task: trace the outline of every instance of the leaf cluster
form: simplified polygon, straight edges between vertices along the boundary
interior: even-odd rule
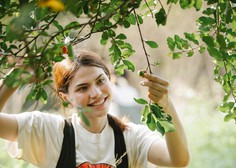
[[[199,31],[190,33],[185,32],[183,36],[177,35],[167,38],[167,44],[170,50],[170,54],[173,59],[178,59],[185,55],[189,57],[193,56],[196,50],[201,54],[206,51],[215,61],[215,80],[221,84],[225,94],[222,105],[218,109],[226,114],[225,121],[233,119],[236,120],[236,110],[235,106],[236,98],[235,73],[236,55],[235,51],[236,45],[235,35],[236,23],[236,9],[234,0],[210,0],[206,1],[200,0],[171,0],[163,1],[147,0],[143,1],[139,0],[112,0],[108,1],[100,0],[60,0],[1,0],[0,6],[0,74],[2,79],[8,71],[24,60],[23,64],[35,70],[36,80],[33,84],[33,88],[27,99],[40,100],[45,104],[48,98],[45,88],[51,84],[52,68],[53,64],[64,59],[65,57],[63,49],[67,48],[68,55],[72,60],[74,57],[73,46],[88,39],[94,34],[100,34],[100,41],[101,45],[109,45],[109,58],[114,67],[117,74],[122,75],[125,69],[135,72],[135,64],[130,61],[130,56],[134,55],[135,50],[129,42],[126,33],[117,33],[117,29],[121,27],[129,31],[132,26],[137,26],[139,31],[140,41],[142,44],[147,64],[147,70],[151,71],[151,65],[155,65],[149,61],[150,56],[147,52],[146,47],[154,48],[158,48],[158,43],[150,39],[145,39],[140,25],[144,23],[146,17],[152,17],[157,27],[168,25],[168,16],[172,6],[177,5],[183,10],[193,8],[198,12],[204,7],[202,11],[202,16],[196,21]],[[31,74],[27,70],[27,68],[19,68],[5,79],[6,84],[12,87],[19,86],[23,86],[30,81]],[[151,110],[157,107],[153,104],[149,105],[153,108],[148,108],[149,114],[144,113],[145,117],[151,126],[155,120],[155,125],[160,124],[159,120],[152,118],[156,115]],[[60,22],[68,14],[72,15],[75,19],[65,23]]]
[[[235,70],[236,62],[236,30],[236,9],[234,1],[225,1],[227,0],[219,1],[215,0],[207,1],[207,7],[202,11],[202,16],[198,18],[196,22],[198,25],[198,32],[190,33],[184,33],[184,37],[182,39],[178,34],[173,37],[168,37],[167,42],[169,48],[171,52],[168,54],[174,59],[180,58],[185,54],[189,57],[193,56],[195,51],[198,50],[200,54],[206,51],[214,60],[215,66],[214,73],[215,77],[215,81],[222,85],[223,90],[225,91],[225,95],[223,99],[222,103],[218,108],[219,111],[226,113],[225,121],[228,121],[232,119],[236,121],[236,87],[235,83],[236,75],[236,68]]]
[[[142,98],[137,99],[135,98],[133,99],[139,104],[144,105],[144,107],[141,113],[142,113],[142,122],[146,124],[150,130],[154,131],[156,130],[162,134],[163,135],[167,132],[171,132],[175,131],[174,125],[173,125],[171,116],[167,114],[162,110],[163,108],[158,105],[159,104],[153,102],[149,102],[146,100]]]

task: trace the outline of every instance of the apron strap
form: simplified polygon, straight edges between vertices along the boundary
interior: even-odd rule
[[[65,120],[64,135],[62,147],[61,152],[56,168],[76,168],[76,161],[75,142],[75,137],[73,125],[69,122]],[[128,158],[126,148],[126,146],[123,133],[119,126],[112,117],[108,114],[107,116],[109,125],[113,128],[114,132],[115,144],[115,156],[117,160],[118,158],[117,166],[115,167],[120,168],[128,168]]]
[[[64,134],[63,142],[60,155],[56,168],[75,168],[76,166],[76,160],[75,143],[75,138],[74,129],[72,124],[66,120],[65,119]]]
[[[118,159],[117,166],[117,168],[128,168],[128,158],[127,153],[126,146],[123,133],[120,127],[119,126],[112,117],[108,113],[107,118],[108,116],[108,121],[109,125],[113,128],[114,132],[115,142],[115,158]]]

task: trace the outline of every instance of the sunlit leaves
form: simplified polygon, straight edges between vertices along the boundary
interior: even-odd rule
[[[201,54],[206,51],[205,55],[210,55],[214,60],[216,67],[214,73],[215,79],[222,87],[226,94],[223,99],[223,105],[219,110],[223,110],[227,109],[225,122],[235,118],[235,109],[230,102],[236,98],[235,80],[236,52],[235,54],[236,42],[236,21],[235,8],[233,0],[227,1],[209,0],[203,6],[203,0],[167,0],[167,4],[164,5],[157,1],[150,0],[146,1],[123,1],[119,0],[107,1],[65,0],[67,1],[53,0],[49,0],[31,1],[28,0],[24,1],[0,1],[0,36],[2,41],[0,43],[0,67],[5,70],[13,67],[16,62],[16,58],[22,58],[27,55],[24,63],[36,69],[36,75],[38,79],[37,84],[29,97],[35,100],[40,100],[46,102],[47,97],[44,91],[45,83],[52,75],[52,64],[61,61],[66,57],[62,54],[66,54],[72,59],[74,58],[73,45],[77,44],[88,39],[96,33],[100,35],[100,45],[108,45],[110,61],[114,66],[115,70],[118,75],[122,75],[126,69],[131,71],[135,71],[135,64],[130,61],[130,57],[134,54],[135,50],[132,45],[132,39],[128,39],[126,32],[130,31],[130,28],[145,23],[145,19],[150,16],[157,25],[156,28],[166,25],[170,10],[170,5],[178,5],[182,9],[194,8],[199,12],[202,8],[202,13],[196,23],[199,31],[189,33],[185,32],[181,35],[174,35],[167,38],[167,44],[170,50],[168,55],[177,60],[183,56],[192,57],[196,52]],[[151,130],[155,127],[161,132],[166,130],[162,127],[167,123],[154,120],[157,114],[155,109],[151,115],[149,110],[157,107],[145,105],[144,103],[143,120],[147,121]],[[25,75],[26,79],[30,79],[30,74],[25,71],[17,71],[13,73],[6,81],[10,86],[19,86],[28,82],[27,80],[22,82],[21,75]],[[145,47],[153,49],[158,48],[158,40],[141,40]],[[62,24],[63,16],[68,13],[75,19]],[[116,30],[120,27],[125,28],[124,33]],[[63,46],[67,48],[67,53],[62,52]],[[64,14],[59,13],[62,9]],[[69,38],[69,42],[64,41]],[[171,130],[170,126],[167,130]]]
[[[127,39],[126,35],[122,33],[121,33],[117,35],[114,33],[111,34],[113,35],[109,35],[109,30],[107,33],[103,32],[100,42],[101,43],[105,45],[110,38],[111,47],[109,48],[110,58],[111,63],[114,65],[115,71],[117,74],[118,75],[123,75],[123,74],[126,68],[127,69],[133,72],[135,71],[135,65],[130,61],[128,59],[135,51],[133,50],[132,45],[124,41],[125,40]],[[111,32],[113,32],[112,30]]]
[[[172,118],[163,111],[161,107],[157,104],[153,102],[149,102],[146,100],[142,98],[137,99],[135,98],[133,99],[139,104],[143,105],[144,107],[141,113],[142,115],[142,122],[143,122],[147,125],[149,129],[153,131],[157,130],[158,131],[163,135],[167,132],[171,132],[176,131],[172,122]]]
[[[188,33],[184,33],[185,37],[185,39],[180,37],[181,36],[175,35],[174,38],[168,37],[167,40],[167,44],[171,52],[169,54],[173,59],[177,59],[181,58],[184,53],[186,53],[186,56],[189,57],[193,56],[194,55],[194,51],[192,45],[199,45],[198,38],[196,34],[192,33],[193,34]],[[194,44],[191,44],[192,43]]]

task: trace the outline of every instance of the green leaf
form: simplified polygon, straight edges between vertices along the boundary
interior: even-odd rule
[[[153,113],[148,113],[147,118],[147,125],[150,130],[154,131],[156,128],[156,123],[154,118],[152,114]]]
[[[146,104],[141,112],[142,116],[142,121],[146,121],[147,117],[147,115],[149,112],[149,106],[147,105]]]
[[[173,123],[166,121],[159,121],[160,125],[165,129],[165,132],[174,132],[175,131],[175,127],[174,127]]]
[[[231,9],[227,10],[226,17],[226,23],[230,24],[233,20],[234,14],[233,15],[233,11],[234,10]]]
[[[203,0],[195,0],[194,6],[197,12],[198,11],[200,10],[202,6]]]
[[[192,7],[192,6],[194,2],[193,0],[180,0],[180,2],[179,2],[182,9],[186,9]]]
[[[162,116],[161,112],[162,114],[162,112],[159,106],[154,104],[151,104],[150,107],[151,111],[156,117],[157,118],[161,118]]]
[[[142,110],[141,112],[142,116],[142,120],[141,118],[142,122],[146,122],[148,113],[149,113],[149,107],[150,106],[146,105],[145,106]]]
[[[137,15],[138,21],[140,24],[143,24],[143,18],[139,15]]]
[[[165,130],[163,126],[161,125],[159,121],[156,122],[157,127],[156,128],[158,132],[160,132],[162,136],[165,134]]]
[[[202,13],[209,16],[214,14],[216,10],[213,8],[208,8],[206,9],[202,12]]]
[[[207,47],[207,49],[210,55],[216,59],[218,61],[222,60],[222,54],[220,53],[221,52],[216,49],[217,48],[211,47]]]
[[[206,49],[204,46],[199,46],[201,47],[198,47],[198,50],[201,55]]]
[[[180,50],[182,50],[183,43],[184,41],[180,36],[176,35],[174,37],[176,47]]]
[[[228,103],[224,103],[217,108],[217,110],[223,112],[227,113],[231,111],[234,106],[235,103],[233,102],[226,102]]]
[[[217,41],[219,44],[221,48],[226,49],[226,44],[225,37],[223,35],[219,34],[217,34]]]
[[[107,40],[106,39],[102,39],[101,37],[100,42],[101,45],[106,45],[107,44]]]
[[[126,65],[122,64],[121,65],[115,66],[115,71],[118,76],[120,76],[124,74],[124,70],[126,69]]]
[[[227,122],[231,120],[231,119],[235,119],[236,117],[236,113],[231,113],[227,114],[224,118],[224,121]]]
[[[59,62],[65,59],[65,57],[61,55],[55,55],[52,59],[52,61]]]
[[[160,25],[164,25],[162,26],[166,25],[167,16],[165,11],[164,8],[162,8],[159,10],[160,11],[156,13],[155,16],[156,22],[158,26]]]
[[[185,32],[184,34],[186,39],[188,39],[188,40],[193,42],[194,44],[199,45],[199,43],[195,34],[193,32],[192,34],[188,33]]]
[[[204,25],[207,26],[205,25],[211,26],[215,24],[216,23],[215,19],[214,19],[210,17],[205,17],[204,16],[200,17],[197,21],[198,22],[202,25]]]
[[[88,119],[84,114],[84,112],[80,110],[79,114],[78,112],[79,115],[82,119],[84,123],[88,126],[90,126],[90,123]]]
[[[68,55],[71,60],[74,59],[74,51],[71,43],[67,46],[68,50]]]
[[[172,55],[173,60],[174,59],[178,59],[182,57],[182,53],[180,52],[174,52]]]
[[[135,71],[135,67],[133,63],[127,60],[123,60],[123,62],[128,68],[130,70],[133,72]]]
[[[126,19],[130,24],[135,25],[136,24],[136,20],[134,14],[130,13]]]
[[[58,21],[54,20],[53,23],[54,26],[60,31],[64,30],[63,29],[62,25],[59,24]]]
[[[145,41],[146,45],[147,44],[152,48],[158,48],[158,44],[154,41]]]
[[[68,107],[70,103],[66,101],[63,101],[62,103],[63,107]]]
[[[65,29],[73,29],[71,28],[78,29],[80,27],[80,23],[75,21],[73,22],[71,22],[65,26]],[[96,26],[96,25],[95,24],[95,26]]]
[[[175,47],[175,43],[173,39],[174,38],[168,37],[167,39],[167,43],[170,50],[173,51],[174,51]]]
[[[47,104],[47,99],[48,97],[46,92],[42,87],[39,92],[40,96],[40,98],[39,98],[43,104]]]
[[[111,29],[109,29],[108,32],[108,36],[112,38],[116,36],[116,33]]]
[[[190,57],[194,55],[194,51],[192,50],[191,50],[187,52],[187,57]]]
[[[115,39],[119,39],[122,40],[127,39],[126,35],[122,33],[121,33],[115,37],[117,38]]]
[[[128,21],[124,20],[123,22],[123,26],[126,28],[129,28],[130,27],[130,23]]]
[[[148,103],[145,99],[141,98],[138,99],[134,98],[135,101],[139,104],[148,104]]]
[[[202,36],[202,40],[208,45],[206,46],[213,47],[215,46],[214,39],[214,38],[210,36],[204,36],[203,38]]]
[[[178,1],[179,0],[167,0],[167,4],[172,3],[176,4]]]
[[[107,40],[109,37],[108,33],[109,32],[105,31],[101,34],[103,35],[101,36],[103,40]]]

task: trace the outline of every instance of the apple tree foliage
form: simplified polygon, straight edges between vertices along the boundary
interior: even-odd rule
[[[131,71],[135,71],[135,64],[129,60],[129,57],[135,53],[133,46],[127,41],[127,37],[125,33],[116,33],[119,27],[127,28],[127,32],[131,26],[137,26],[139,31],[140,41],[142,44],[147,64],[146,70],[152,73],[151,68],[153,64],[149,60],[150,55],[147,52],[146,47],[157,48],[158,46],[157,42],[143,39],[141,25],[146,17],[151,17],[156,24],[156,29],[167,24],[168,14],[173,5],[178,5],[182,10],[194,8],[196,12],[202,12],[200,17],[196,21],[199,30],[195,32],[186,32],[180,35],[175,35],[166,39],[166,43],[169,48],[169,52],[173,59],[178,59],[184,56],[191,57],[197,52],[201,53],[205,52],[214,59],[215,65],[214,73],[215,77],[215,81],[220,83],[225,93],[221,104],[218,108],[220,111],[225,113],[225,121],[236,120],[236,109],[235,105],[236,101],[236,72],[235,68],[236,62],[236,0],[230,0],[152,0],[60,0],[0,0],[0,75],[7,85],[12,87],[23,86],[28,83],[32,75],[25,67],[30,67],[35,70],[36,80],[33,84],[33,88],[26,99],[40,100],[47,104],[48,96],[44,88],[51,84],[52,68],[53,64],[64,59],[63,53],[67,52],[69,57],[73,60],[74,54],[71,47],[88,39],[94,34],[100,34],[100,45],[109,45],[109,57],[111,62],[114,66],[116,73],[120,75],[127,69]],[[171,124],[171,117],[164,114],[161,107],[154,103],[141,98],[134,101],[145,106],[142,112],[143,119],[152,131],[156,129],[163,134],[167,131],[175,130]],[[66,24],[62,23],[61,18],[67,14],[76,18]],[[6,74],[11,68],[18,66],[7,77]]]

